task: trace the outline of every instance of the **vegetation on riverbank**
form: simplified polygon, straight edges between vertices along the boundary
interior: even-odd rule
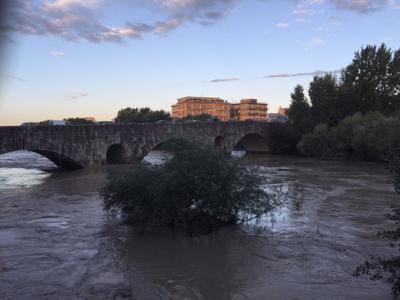
[[[287,131],[293,131],[292,144],[299,142],[297,149],[292,149],[292,153],[297,152],[304,155],[323,158],[355,158],[369,160],[381,160],[386,158],[389,149],[397,146],[399,142],[395,132],[399,132],[400,88],[400,49],[394,52],[383,44],[379,47],[375,46],[368,46],[355,53],[352,63],[342,70],[341,74],[338,79],[334,74],[328,74],[321,76],[315,76],[308,89],[309,101],[305,95],[303,87],[299,85],[295,87],[289,111],[289,121],[287,125]]]
[[[273,209],[276,204],[274,198],[268,195],[263,186],[263,179],[253,171],[239,164],[237,160],[196,144],[180,141],[163,148],[173,152],[173,157],[161,165],[156,166],[144,163],[137,164],[128,172],[114,176],[101,191],[101,195],[104,200],[105,211],[120,212],[127,223],[131,224],[141,231],[150,231],[155,228],[166,227],[183,230],[189,235],[207,233],[212,231],[223,225],[240,223],[259,217]]]
[[[388,161],[391,150],[400,147],[400,120],[399,116],[387,117],[381,113],[377,112],[371,112],[363,115],[359,113],[347,118],[343,119],[337,126],[331,127],[325,124],[320,124],[316,126],[312,133],[305,134],[298,146],[301,153],[308,156],[324,158],[337,158],[352,159],[373,160]]]

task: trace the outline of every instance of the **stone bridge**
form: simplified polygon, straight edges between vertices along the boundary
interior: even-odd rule
[[[61,168],[68,169],[73,169],[102,164],[113,163],[132,163],[142,159],[153,149],[170,140],[183,139],[208,145],[226,153],[231,153],[235,147],[240,147],[249,152],[268,152],[269,130],[269,124],[262,122],[213,122],[179,123],[168,122],[156,124],[123,124],[89,125],[51,126],[19,127],[0,127],[0,154],[20,150],[27,150],[43,155]]]

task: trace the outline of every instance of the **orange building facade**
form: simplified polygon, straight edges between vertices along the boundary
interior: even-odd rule
[[[186,97],[178,99],[177,104],[172,105],[172,115],[173,119],[180,119],[191,115],[193,116],[203,114],[208,114],[214,117],[218,117],[222,121],[226,121],[230,120],[230,104],[222,99],[218,98],[204,97]]]
[[[284,116],[288,116],[289,112],[289,108],[287,108],[279,106],[278,113],[278,115]]]
[[[241,121],[250,120],[263,121],[267,121],[268,105],[265,103],[258,103],[257,99],[243,99],[239,103],[231,104],[232,110],[231,119]]]
[[[244,99],[237,103],[232,104],[220,98],[202,97],[185,97],[178,99],[176,104],[172,105],[172,118],[176,120],[192,115],[193,116],[203,114],[208,114],[219,119],[221,121],[237,120],[238,121],[252,120],[263,121],[267,121],[268,104],[264,103],[258,103],[256,99]]]

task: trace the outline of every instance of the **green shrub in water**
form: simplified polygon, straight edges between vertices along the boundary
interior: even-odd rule
[[[135,165],[127,172],[113,176],[101,191],[105,210],[113,212],[120,212],[126,221],[142,231],[150,230],[154,228],[169,227],[182,229],[190,235],[197,233],[207,233],[225,224],[236,224],[259,217],[273,209],[276,204],[274,199],[268,195],[263,187],[263,179],[252,170],[241,165],[238,161],[210,149],[194,144],[186,142],[175,142],[166,147],[174,156],[163,164],[158,166],[142,163]]]

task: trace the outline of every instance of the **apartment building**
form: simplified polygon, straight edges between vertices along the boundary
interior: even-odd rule
[[[244,99],[237,103],[232,104],[220,98],[204,97],[185,97],[178,99],[176,104],[172,105],[172,115],[173,119],[180,119],[190,115],[208,114],[219,119],[219,120],[224,121],[234,120],[241,121],[249,120],[266,121],[267,117],[268,105],[265,103],[258,103],[256,99]]]

